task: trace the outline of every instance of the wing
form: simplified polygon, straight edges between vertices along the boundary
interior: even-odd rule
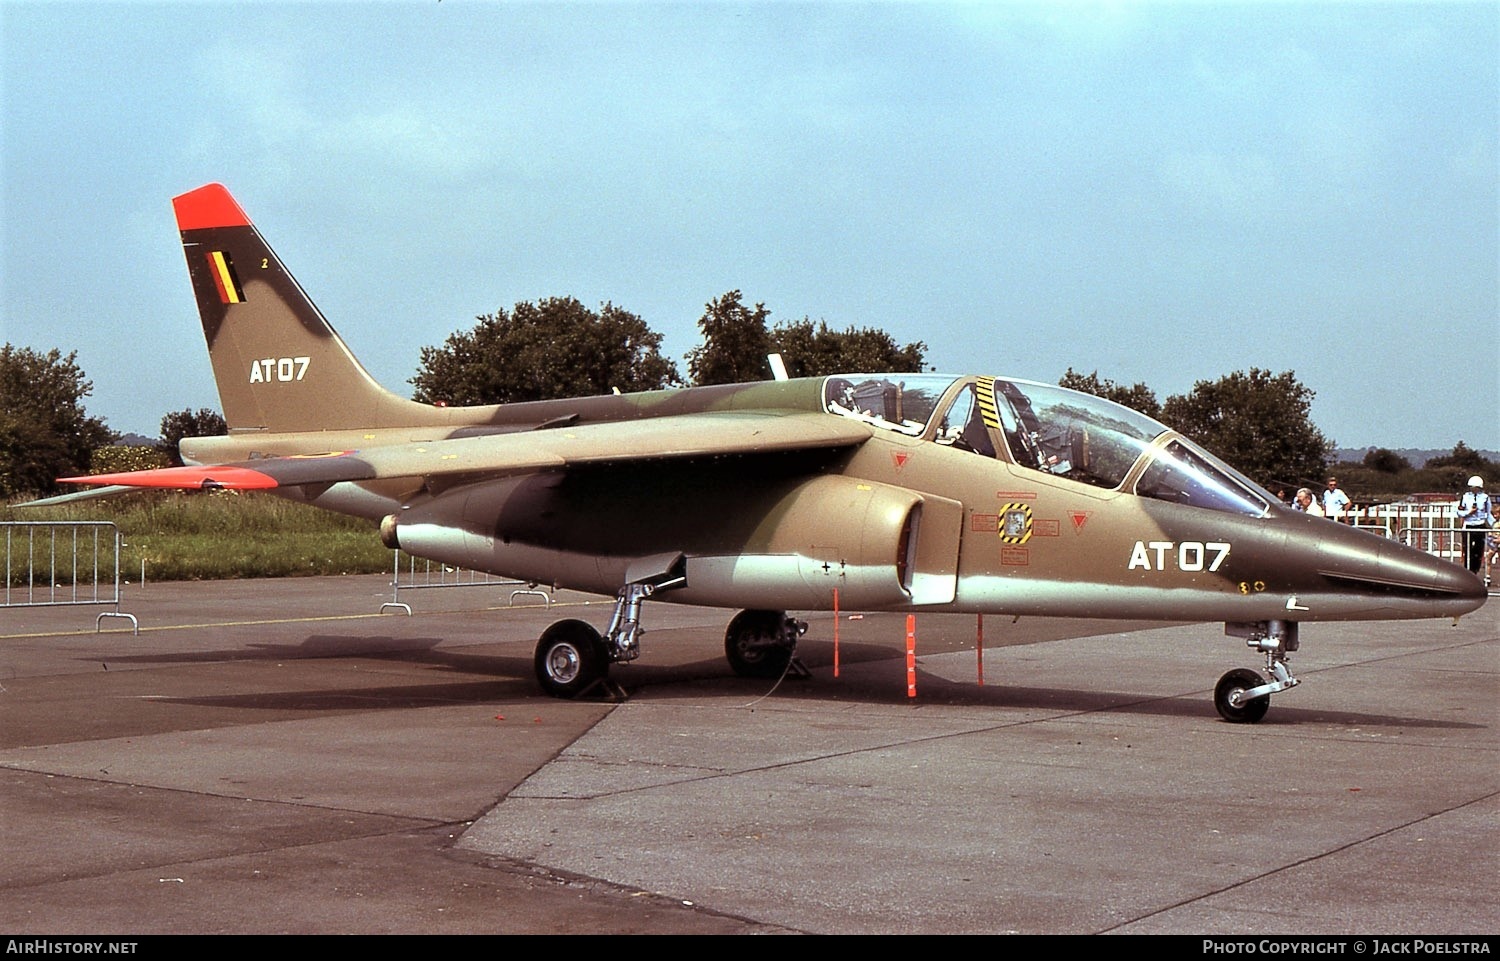
[[[125,485],[113,485],[52,496],[10,505],[17,508],[34,508],[56,506],[75,503],[80,501],[105,498],[130,492],[139,488]]]
[[[805,412],[721,411],[678,415],[381,446],[367,449],[260,458],[239,462],[62,478],[67,483],[115,485],[124,488],[267,490],[282,487],[407,477],[496,477],[589,465],[756,454],[801,450],[829,450],[857,446],[870,438],[872,429],[857,421],[827,414]]]

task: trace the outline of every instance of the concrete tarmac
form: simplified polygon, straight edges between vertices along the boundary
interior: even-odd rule
[[[140,634],[88,607],[0,608],[0,929],[29,934],[274,933],[908,933],[1494,934],[1500,925],[1500,605],[1460,620],[1305,625],[1293,668],[1303,685],[1277,696],[1260,725],[1224,724],[1212,709],[1211,688],[1225,669],[1263,665],[1221,626],[985,617],[982,662],[974,616],[922,615],[917,619],[915,697],[909,695],[903,616],[842,616],[835,677],[832,615],[814,614],[800,653],[812,676],[775,683],[734,678],[721,655],[729,612],[648,602],[642,659],[612,671],[627,699],[563,702],[540,695],[531,672],[534,638],[561,616],[607,623],[608,601],[560,593],[550,608],[496,586],[402,592],[415,613],[378,613],[391,592],[385,576],[145,585],[127,588],[121,608],[139,618]]]

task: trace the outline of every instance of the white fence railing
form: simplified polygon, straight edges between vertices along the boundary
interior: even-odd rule
[[[1357,527],[1379,533],[1434,555],[1460,564],[1464,563],[1464,546],[1463,529],[1451,504],[1436,503],[1422,504],[1399,503],[1349,511],[1349,520]]]
[[[393,551],[392,600],[381,604],[381,612],[391,609],[404,611],[409,616],[412,612],[410,605],[400,600],[401,590],[465,587],[512,587],[509,602],[513,605],[518,596],[539,596],[549,608],[552,600],[551,593],[527,582],[504,578],[473,570],[453,567],[397,551]]]
[[[121,598],[120,558],[122,539],[116,524],[106,521],[0,521],[0,549],[4,555],[4,587],[0,607],[111,605],[116,609],[97,615],[96,632],[106,617],[130,620],[134,634],[139,632],[135,616],[118,611]]]

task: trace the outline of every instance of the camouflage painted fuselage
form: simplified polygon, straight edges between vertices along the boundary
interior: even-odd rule
[[[174,199],[184,249],[230,436],[183,440],[184,468],[86,480],[137,486],[254,488],[378,521],[386,541],[419,556],[526,580],[612,595],[667,568],[675,572],[664,600],[772,611],[841,607],[1252,622],[1457,616],[1485,602],[1482,584],[1460,567],[1374,535],[1288,510],[1263,490],[1165,426],[1100,398],[1010,378],[864,374],[468,408],[426,407],[376,385],[223,187],[211,184]]]

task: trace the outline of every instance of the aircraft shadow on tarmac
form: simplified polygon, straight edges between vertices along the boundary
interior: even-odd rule
[[[776,700],[858,702],[887,706],[905,704],[1043,711],[1052,716],[1118,713],[1217,721],[1208,691],[1154,697],[1135,692],[959,682],[917,670],[918,699],[907,698],[904,659],[882,645],[844,644],[839,652],[842,665],[890,662],[889,678],[876,678],[865,669],[860,680],[821,676],[775,680],[736,678],[720,657],[665,663],[622,665],[613,680],[628,698],[664,700],[717,695]],[[534,682],[532,657],[438,648],[441,638],[312,635],[298,645],[251,645],[250,649],[117,658],[122,662],[179,662],[364,658],[445,668],[470,679],[451,683],[391,685],[377,687],[310,689],[159,699],[166,702],[206,706],[305,711],[346,711],[354,707],[383,710],[544,697]],[[1300,708],[1282,701],[1259,727],[1283,728],[1301,725],[1449,729],[1480,729],[1486,725],[1423,718]],[[833,663],[831,644],[813,642],[801,648],[800,658],[807,668],[825,673]]]
[[[111,656],[109,660],[118,664],[159,665],[207,663],[277,659],[298,659],[328,657],[379,657],[385,655],[406,655],[437,648],[445,639],[438,637],[403,637],[368,635],[312,635],[300,644],[282,644],[252,643],[233,647],[149,654]]]
[[[1209,691],[1167,696],[1154,696],[1122,691],[1039,687],[1001,683],[962,683],[918,671],[916,685],[920,695],[916,699],[907,698],[904,662],[882,649],[881,658],[893,662],[889,677],[873,684],[868,678],[852,684],[831,678],[785,679],[768,699],[773,704],[775,699],[820,700],[888,705],[910,704],[916,710],[925,705],[1043,711],[1050,717],[1110,713],[1198,719],[1218,723]],[[752,698],[764,696],[776,682],[727,677],[721,667],[699,679],[684,677],[681,669],[649,668],[618,680],[635,698],[661,700],[704,696],[706,687]],[[1416,717],[1298,708],[1279,700],[1271,714],[1256,726],[1262,729],[1313,725],[1343,727],[1461,730],[1483,730],[1487,725]],[[1019,724],[1036,718],[1010,719]],[[847,654],[841,655],[846,664],[854,659]]]

